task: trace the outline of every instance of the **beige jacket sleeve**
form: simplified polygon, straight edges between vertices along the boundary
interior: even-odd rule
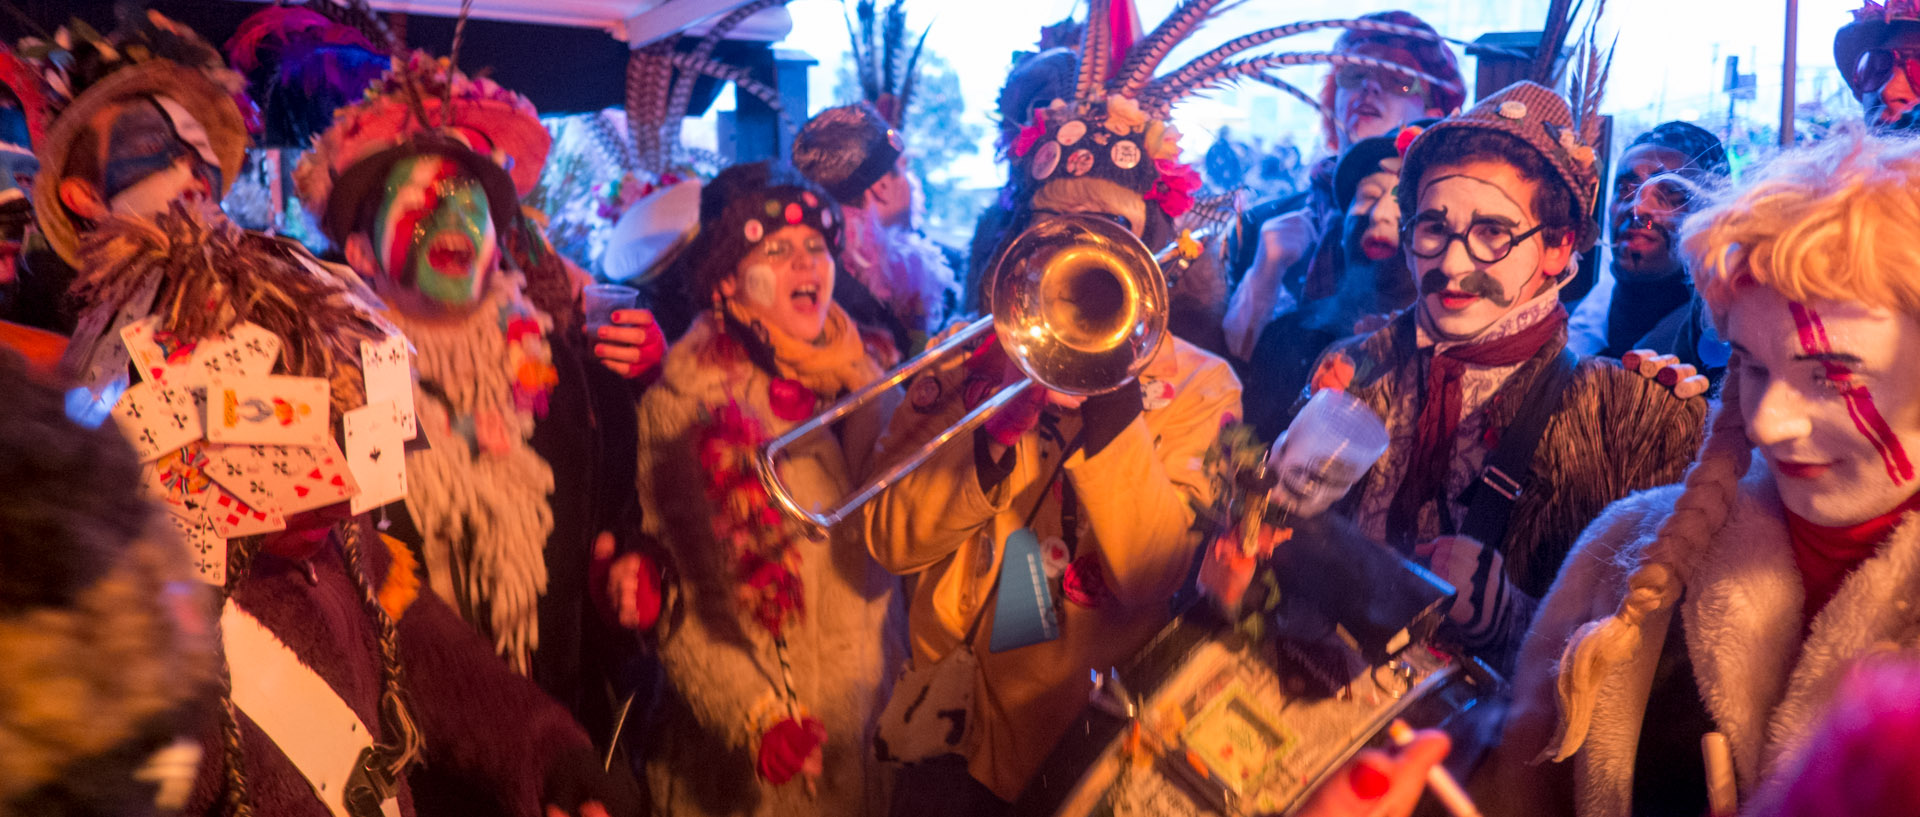
[[[1132,607],[1165,602],[1187,578],[1197,544],[1195,504],[1213,501],[1213,489],[1202,465],[1207,449],[1216,444],[1223,419],[1240,416],[1240,385],[1224,361],[1189,350],[1177,350],[1201,362],[1179,386],[1173,401],[1163,408],[1137,416],[1118,437],[1090,458],[1081,453],[1068,460],[1067,469],[1108,572],[1109,588],[1121,604]]]

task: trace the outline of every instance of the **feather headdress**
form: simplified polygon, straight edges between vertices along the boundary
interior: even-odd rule
[[[1198,175],[1179,161],[1178,133],[1166,121],[1177,104],[1196,95],[1244,80],[1262,81],[1320,109],[1310,94],[1269,73],[1283,67],[1318,64],[1368,67],[1458,91],[1458,82],[1388,60],[1342,52],[1275,52],[1263,50],[1278,40],[1313,31],[1333,29],[1368,32],[1436,42],[1449,42],[1430,30],[1378,20],[1329,20],[1289,23],[1238,36],[1166,73],[1160,70],[1167,56],[1205,25],[1243,0],[1182,0],[1156,27],[1142,35],[1131,0],[1093,0],[1078,46],[1078,69],[1072,99],[1037,108],[1013,142],[1014,186],[1029,190],[1061,175],[1079,177],[1091,175],[1141,192],[1176,219],[1190,207]]]
[[[858,78],[864,99],[873,105],[893,128],[901,129],[911,101],[918,74],[918,65],[931,25],[923,28],[910,51],[906,50],[906,19],[905,0],[892,0],[883,11],[877,11],[875,0],[859,0],[856,6],[857,28],[853,19],[846,20]],[[880,29],[876,38],[875,25]]]
[[[689,170],[696,166],[715,171],[726,163],[717,157],[700,155],[682,145],[682,126],[698,80],[704,76],[734,83],[737,89],[751,94],[785,117],[785,111],[777,91],[756,80],[745,69],[713,59],[713,52],[732,30],[761,11],[786,4],[787,0],[754,0],[715,21],[706,34],[696,39],[687,34],[675,35],[632,51],[627,68],[625,90],[626,135],[623,139],[604,115],[596,118],[594,129],[599,147],[643,184],[659,184],[665,177],[690,175]]]

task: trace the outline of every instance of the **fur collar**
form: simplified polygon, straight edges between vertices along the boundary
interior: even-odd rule
[[[1920,520],[1909,514],[1879,551],[1847,578],[1831,602],[1817,615],[1803,644],[1802,584],[1792,554],[1778,492],[1763,459],[1756,455],[1728,520],[1701,559],[1687,590],[1683,621],[1701,695],[1714,720],[1729,740],[1742,793],[1750,795],[1756,782],[1771,777],[1808,741],[1832,696],[1856,658],[1888,645],[1911,647],[1920,628],[1911,599],[1920,584]]]

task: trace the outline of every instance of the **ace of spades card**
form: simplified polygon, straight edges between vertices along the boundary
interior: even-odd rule
[[[360,490],[351,500],[350,510],[356,514],[405,498],[407,490],[404,451],[405,442],[395,406],[390,402],[380,402],[347,412],[344,416],[345,454],[348,467]]]
[[[210,376],[207,392],[207,439],[223,444],[252,443],[317,447],[323,444],[329,433],[330,404],[328,382],[320,378],[273,376],[232,378],[217,374]]]
[[[203,437],[204,429],[198,409],[187,390],[149,382],[136,384],[128,388],[112,409],[112,416],[143,462],[154,461],[164,454]]]
[[[417,422],[415,413],[410,348],[405,336],[396,333],[387,335],[381,342],[361,341],[361,352],[367,405],[391,400],[401,416],[402,440],[413,440],[417,434]]]
[[[190,520],[170,515],[170,520],[187,546],[189,555],[198,577],[209,585],[224,586],[227,572],[227,542],[220,535],[212,523],[204,518]]]

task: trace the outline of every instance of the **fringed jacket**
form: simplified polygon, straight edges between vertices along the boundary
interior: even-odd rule
[[[1803,591],[1777,489],[1764,461],[1756,456],[1734,499],[1727,522],[1699,555],[1679,603],[1648,615],[1638,652],[1600,679],[1589,731],[1579,751],[1565,763],[1527,765],[1549,741],[1560,718],[1555,678],[1559,659],[1573,630],[1614,612],[1625,591],[1628,575],[1673,509],[1681,488],[1673,486],[1632,496],[1608,509],[1585,534],[1542,607],[1522,652],[1511,718],[1500,748],[1475,782],[1477,799],[1488,814],[1600,816],[1673,811],[1662,803],[1636,802],[1638,770],[1648,752],[1698,752],[1699,732],[1683,733],[1648,715],[1650,702],[1691,681],[1708,717],[1704,725],[1727,736],[1742,809],[1777,798],[1851,665],[1871,652],[1895,646],[1911,657],[1920,646],[1920,609],[1913,603],[1920,586],[1920,522],[1908,515],[1875,554],[1854,570],[1811,623],[1804,620]],[[1678,654],[1687,658],[1692,672],[1655,681]],[[1704,800],[1704,793],[1682,792],[1693,799]]]
[[[1496,666],[1507,666],[1526,628],[1534,602],[1547,591],[1578,534],[1611,503],[1632,492],[1679,481],[1702,440],[1706,403],[1703,398],[1680,399],[1668,388],[1606,359],[1581,359],[1532,459],[1534,475],[1514,506],[1503,541],[1489,544],[1502,555],[1507,580],[1525,596],[1495,630],[1468,636],[1469,646]],[[1535,381],[1561,353],[1567,339],[1564,329],[1529,359],[1510,367],[1466,367],[1462,412],[1445,483],[1448,508],[1431,499],[1419,511],[1419,530],[1386,530],[1387,510],[1405,478],[1435,345],[1416,327],[1416,308],[1407,309],[1381,330],[1337,344],[1323,355],[1310,389],[1342,384],[1384,418],[1391,442],[1387,453],[1338,508],[1349,515],[1370,535],[1402,549],[1455,531],[1466,515],[1470,494],[1502,433],[1513,423]],[[1551,297],[1515,312],[1485,336],[1522,329],[1552,310]]]

